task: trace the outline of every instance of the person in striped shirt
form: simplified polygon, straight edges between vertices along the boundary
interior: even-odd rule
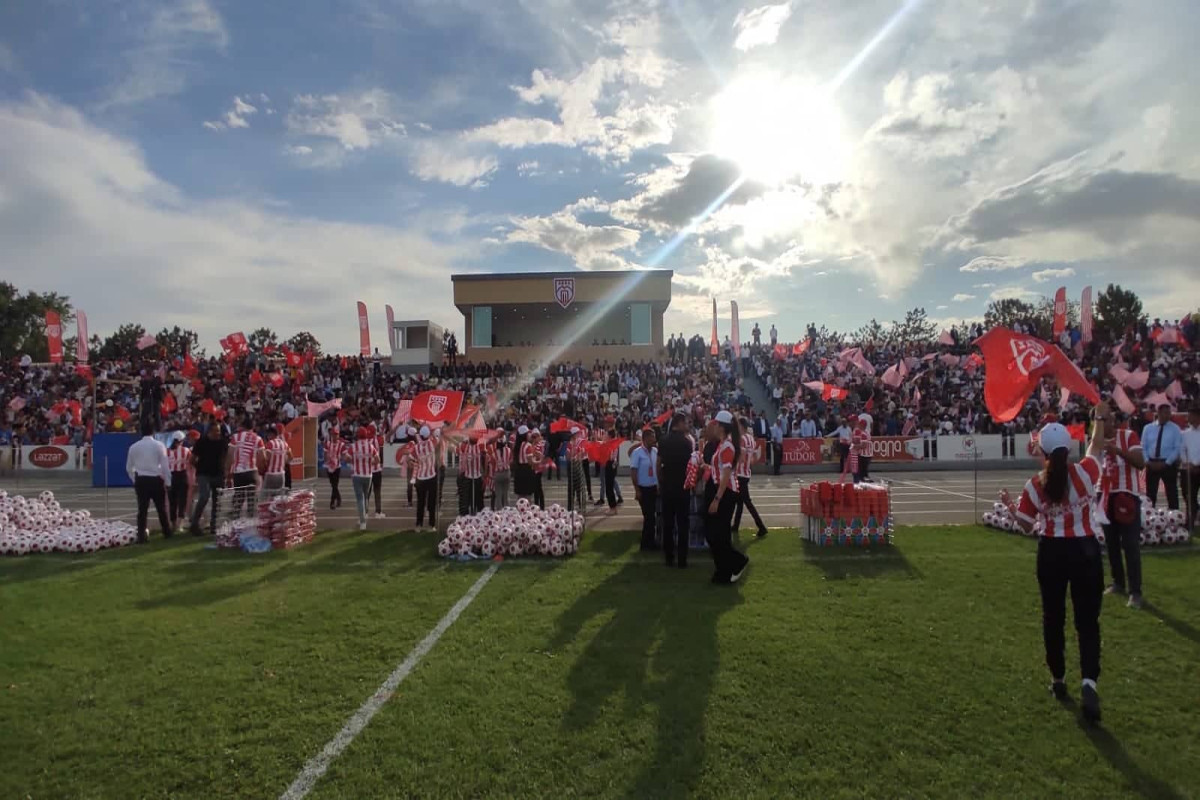
[[[1087,723],[1099,722],[1101,715],[1096,683],[1100,674],[1100,611],[1104,588],[1103,564],[1096,532],[1101,528],[1095,512],[1095,496],[1101,484],[1102,467],[1099,457],[1104,451],[1106,437],[1104,420],[1111,414],[1105,402],[1098,405],[1087,455],[1077,463],[1069,462],[1073,441],[1065,426],[1053,421],[1040,430],[1037,443],[1045,459],[1043,470],[1027,481],[1014,513],[1018,524],[1028,534],[1040,519],[1043,526],[1039,537],[1036,572],[1042,599],[1043,634],[1046,662],[1052,677],[1051,691],[1060,701],[1068,698],[1065,681],[1065,600],[1070,589],[1079,646],[1082,681],[1082,714]]]
[[[233,510],[235,517],[253,511],[254,500],[257,490],[259,472],[256,466],[259,452],[264,446],[262,439],[254,432],[252,416],[247,413],[241,418],[241,429],[231,437],[229,448],[230,455],[227,476],[233,489]]]
[[[748,510],[756,525],[756,538],[764,538],[767,534],[767,529],[749,495],[749,486],[752,474],[752,464],[757,455],[757,443],[748,419],[743,417],[740,421],[740,431],[741,453],[735,469],[735,477],[737,485],[737,497],[732,526],[732,530],[735,534],[739,531],[743,508]]]
[[[342,440],[339,431],[335,428],[330,430],[330,434],[325,444],[324,450],[326,474],[330,484],[331,493],[329,510],[334,510],[342,505],[342,500],[339,488],[341,473],[342,461],[346,451],[346,445]]]
[[[733,472],[740,456],[740,440],[737,424],[729,410],[719,410],[706,428],[706,436],[712,449],[704,492],[705,520],[705,534],[714,563],[713,584],[735,584],[742,576],[749,562],[748,558],[732,546],[732,519],[736,503],[737,485]]]
[[[459,471],[458,479],[459,505],[459,514],[463,516],[477,513],[483,509],[483,483],[485,448],[480,441],[467,438],[458,447]]]
[[[1107,435],[1104,444],[1100,493],[1100,507],[1112,580],[1112,584],[1105,589],[1106,594],[1121,595],[1126,591],[1126,564],[1128,568],[1128,607],[1142,608],[1142,573],[1140,555],[1140,540],[1142,528],[1139,488],[1139,472],[1145,465],[1142,445],[1136,433],[1128,428],[1116,429],[1114,413],[1110,410],[1103,420]]]
[[[357,437],[350,446],[347,454],[352,470],[352,483],[354,491],[360,531],[366,529],[367,509],[367,498],[371,485],[372,476],[381,459],[375,438],[367,434],[365,429],[360,428]],[[352,429],[348,429],[346,435],[350,437]]]
[[[518,428],[514,448],[513,481],[515,494],[518,498],[531,499],[534,493],[534,470],[540,455],[530,442],[531,432],[527,426],[522,425]]]
[[[412,447],[409,456],[409,467],[416,484],[417,499],[416,528],[419,531],[425,530],[424,519],[428,511],[430,529],[436,529],[436,515],[438,492],[438,450],[436,442],[432,439],[429,427],[423,425],[419,431],[419,437]]]
[[[183,447],[186,436],[182,431],[174,431],[171,436],[171,444],[167,451],[167,456],[172,478],[168,500],[170,521],[173,530],[177,529],[178,523],[186,518],[186,506],[189,487],[188,469],[190,458],[190,448]]]
[[[371,477],[371,493],[374,497],[375,513],[375,519],[381,519],[385,517],[382,507],[382,484],[383,474],[382,455],[385,443],[385,437],[382,431],[382,426],[378,426],[374,423],[369,423],[366,427],[368,434],[375,442],[381,457]]]
[[[527,444],[532,447],[535,453],[533,475],[533,503],[540,508],[546,508],[543,484],[543,473],[549,467],[553,460],[546,452],[545,443],[539,428],[534,427],[530,430]]]
[[[853,475],[853,482],[858,483],[869,480],[869,471],[873,450],[871,428],[873,421],[869,414],[863,413],[858,416],[851,437],[851,447],[856,456],[856,468]]]
[[[288,468],[292,455],[290,448],[285,440],[281,435],[282,425],[271,424],[266,429],[265,447],[259,452],[259,463],[264,475],[262,489],[264,496],[277,494],[285,488],[285,474]]]

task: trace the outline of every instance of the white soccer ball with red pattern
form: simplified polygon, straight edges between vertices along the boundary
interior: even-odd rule
[[[1165,545],[1173,545],[1177,543],[1178,539],[1177,534],[1174,528],[1168,528],[1161,536],[1161,543]]]
[[[513,541],[508,547],[508,555],[514,557],[522,555],[524,551],[524,549],[520,541]]]
[[[450,556],[454,551],[454,545],[448,537],[439,542],[437,549],[439,556],[444,557]]]

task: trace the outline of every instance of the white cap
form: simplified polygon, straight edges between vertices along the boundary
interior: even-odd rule
[[[642,437],[642,430],[639,429],[634,431],[633,435],[634,439],[641,439]]]
[[[873,422],[873,419],[871,415],[867,413],[861,413],[858,417],[859,421],[865,422],[869,424]]]
[[[529,433],[529,428],[525,425],[520,425],[517,430],[518,435],[525,435]]]
[[[407,427],[407,432],[409,436],[413,436],[417,435],[418,431],[415,427],[411,425]]]
[[[732,414],[726,410],[719,410],[713,418],[715,422],[725,424],[732,424],[733,420]]]
[[[428,426],[423,425],[420,429],[419,433],[422,438],[428,438],[430,434],[430,430]]]
[[[186,433],[176,430],[178,431],[173,432],[171,437],[173,441],[184,441],[186,437]]]
[[[580,433],[580,428],[576,426],[572,426],[569,431],[571,435],[576,435]]]
[[[1038,437],[1039,445],[1045,454],[1049,455],[1059,449],[1070,449],[1073,441],[1066,427],[1057,422],[1045,425],[1041,430]]]

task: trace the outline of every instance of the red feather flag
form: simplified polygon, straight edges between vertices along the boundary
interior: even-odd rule
[[[612,459],[613,455],[625,439],[621,438],[599,442],[593,441],[587,441],[583,442],[584,449],[592,463],[606,463]]]
[[[1016,417],[1044,376],[1053,376],[1061,386],[1095,404],[1100,402],[1099,394],[1079,369],[1058,347],[1031,336],[1016,334],[1007,328],[994,328],[974,342],[982,352],[985,365],[984,400],[989,411],[996,422],[1008,422]]]
[[[549,429],[551,433],[564,433],[569,432],[572,427],[576,427],[583,431],[587,431],[587,425],[573,420],[564,416],[560,416],[559,418],[551,423]]]

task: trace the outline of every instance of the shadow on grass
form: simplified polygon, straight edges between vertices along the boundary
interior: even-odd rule
[[[1149,773],[1130,757],[1120,742],[1102,727],[1093,727],[1079,719],[1078,723],[1081,729],[1095,748],[1124,778],[1131,789],[1144,797],[1159,800],[1183,800],[1183,796],[1165,781]]]
[[[873,578],[893,576],[912,578],[920,578],[921,574],[907,559],[903,552],[895,546],[874,546],[866,548],[852,547],[824,547],[805,540],[803,545],[806,562],[821,569],[827,580],[842,580],[850,578]]]
[[[158,533],[151,535],[150,543],[143,545],[136,544],[90,553],[60,553],[34,554],[0,559],[0,581],[7,584],[62,578],[99,568],[127,564],[153,566],[155,557],[164,553],[174,553],[187,544],[187,539],[177,536],[165,541]]]
[[[1146,602],[1143,607],[1144,611],[1157,619],[1177,634],[1189,640],[1194,644],[1200,645],[1200,631],[1196,627],[1173,616],[1150,602]]]
[[[637,798],[689,797],[697,786],[705,761],[705,715],[719,665],[717,626],[720,616],[742,601],[738,586],[711,586],[703,570],[665,571],[662,581],[646,581],[646,568],[631,562],[580,599],[558,619],[552,649],[558,649],[575,639],[586,625],[595,618],[608,618],[573,664],[567,683],[574,698],[562,721],[567,731],[578,731],[594,725],[614,695],[623,694],[625,719],[637,718],[648,704],[657,706],[657,731],[653,752],[643,759],[646,764],[630,785],[627,796]]]

